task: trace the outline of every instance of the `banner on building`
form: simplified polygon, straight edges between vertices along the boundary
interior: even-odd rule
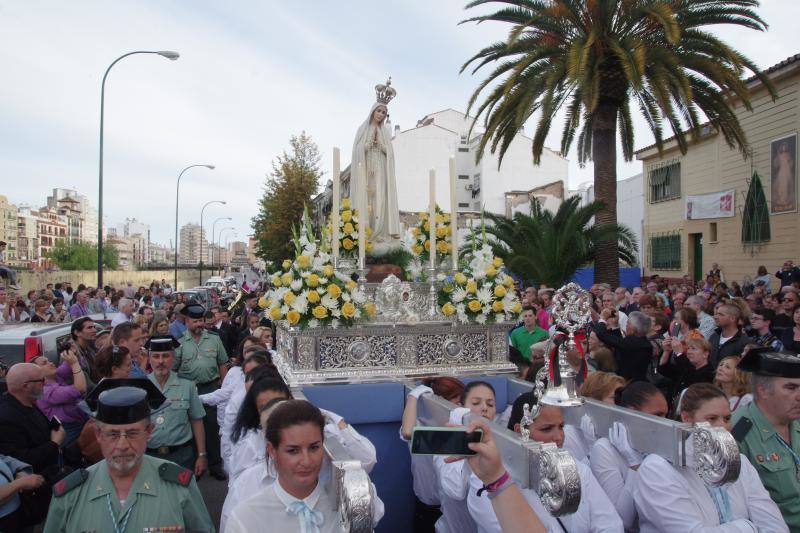
[[[735,190],[728,190],[726,191],[718,192],[700,195],[687,196],[686,203],[686,220],[722,218],[735,216],[734,208]]]

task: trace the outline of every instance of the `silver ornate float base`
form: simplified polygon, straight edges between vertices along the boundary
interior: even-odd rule
[[[277,326],[277,352],[275,363],[290,386],[342,382],[350,383],[432,375],[477,375],[491,373],[516,371],[516,367],[508,362],[508,332],[514,324],[509,323],[482,325],[475,324],[457,325],[448,321],[411,323],[371,323],[348,328],[310,328],[302,331],[282,323]]]

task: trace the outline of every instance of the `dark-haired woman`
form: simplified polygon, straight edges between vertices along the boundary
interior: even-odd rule
[[[229,461],[229,486],[234,484],[239,474],[248,467],[265,460],[265,438],[260,425],[260,412],[270,401],[277,398],[290,399],[291,393],[288,387],[281,379],[266,377],[251,383],[244,400],[239,410],[231,437],[232,444],[231,455]]]
[[[324,446],[325,418],[320,410],[308,402],[301,400],[290,400],[278,404],[269,416],[266,429],[267,452],[276,469],[277,475],[275,482],[236,505],[233,509],[226,525],[226,533],[246,533],[263,530],[266,526],[272,531],[279,531],[283,533],[304,533],[308,532],[331,533],[341,531],[336,489],[332,485],[320,482],[320,473],[325,455]],[[383,516],[383,507],[372,486],[373,500],[373,528]]]
[[[558,533],[620,533],[622,529],[622,522],[589,468],[583,461],[576,461],[581,484],[581,500],[577,512],[557,518],[550,515],[542,504],[536,491],[529,489],[521,489],[522,494],[549,532]],[[554,443],[561,449],[564,445],[564,419],[560,408],[542,404],[540,409],[531,424],[527,427],[531,440],[544,443]],[[484,485],[474,474],[470,474],[467,499],[469,512],[476,523],[480,533],[501,533],[501,529],[488,495],[484,492],[478,497],[478,492]],[[509,424],[519,433],[521,429],[524,403],[532,406],[536,405],[536,397],[531,393],[526,393],[517,398],[514,404]]]
[[[436,531],[440,533],[454,531],[458,524],[448,524],[448,518],[455,521],[453,512],[448,511],[447,516],[443,516],[445,508],[450,507],[450,503],[442,493],[432,456],[411,455],[411,466],[415,499],[414,532],[431,532]],[[458,379],[450,377],[427,378],[407,395],[399,437],[406,442],[410,441],[414,427],[417,423],[417,404],[420,397],[427,394],[434,394],[457,405],[461,405],[461,396],[465,388],[464,384]],[[470,520],[462,503],[461,516],[466,518],[469,526]]]
[[[607,438],[601,438],[596,441],[590,453],[591,470],[621,518],[626,531],[636,531],[637,517],[634,502],[637,480],[637,471],[643,460],[643,455],[633,448],[629,441],[626,427],[622,423],[614,422]],[[617,389],[615,393],[615,403],[619,406],[662,418],[667,415],[668,408],[666,399],[659,389],[648,382],[634,382],[623,388]]]
[[[741,455],[741,471],[737,480],[722,487],[714,488],[707,486],[695,471],[693,448],[691,439],[686,443],[687,457],[686,466],[676,467],[657,455],[648,455],[639,468],[635,503],[639,515],[640,531],[644,533],[728,532],[779,532],[784,533],[789,531],[778,508],[764,487],[756,471],[745,456]],[[731,413],[728,399],[722,391],[712,384],[694,384],[687,388],[681,399],[680,416],[683,422],[691,424],[706,422],[713,426],[730,430]]]
[[[800,354],[800,303],[794,305],[794,307],[791,315],[792,321],[791,327],[784,329],[780,338],[785,350]]]

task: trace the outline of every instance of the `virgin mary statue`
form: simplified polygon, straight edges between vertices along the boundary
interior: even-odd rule
[[[360,220],[365,220],[364,213],[366,212],[367,227],[371,228],[372,232],[370,239],[374,244],[389,243],[398,239],[400,232],[399,213],[397,203],[397,190],[395,176],[395,165],[390,128],[388,124],[388,103],[396,94],[390,78],[385,85],[381,83],[375,87],[377,100],[372,106],[366,119],[358,129],[355,137],[351,162],[350,194],[351,200],[360,212]],[[362,197],[364,184],[366,188],[366,198]],[[361,203],[366,199],[366,208]]]

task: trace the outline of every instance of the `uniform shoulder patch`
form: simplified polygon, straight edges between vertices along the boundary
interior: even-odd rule
[[[746,436],[749,432],[752,427],[753,423],[748,417],[743,417],[732,427],[731,434],[737,442],[741,442]]]
[[[170,462],[164,462],[158,469],[161,479],[169,482],[178,484],[185,487],[189,485],[193,477],[193,472],[178,465]]]
[[[84,483],[89,476],[87,469],[78,469],[56,483],[53,487],[53,493],[56,497],[60,497],[69,492],[76,487],[77,487]]]

